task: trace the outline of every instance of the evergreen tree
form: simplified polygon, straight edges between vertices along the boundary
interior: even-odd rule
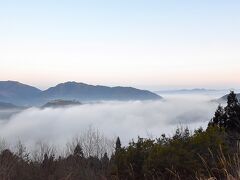
[[[188,127],[186,128],[185,129],[183,135],[183,139],[186,140],[190,137],[190,132]]]
[[[234,91],[231,91],[227,98],[227,106],[233,107],[237,105],[238,105],[238,100],[236,94],[235,95]]]
[[[109,159],[107,153],[104,153],[104,155],[101,159],[101,161],[104,163],[102,164],[109,163]]]
[[[117,137],[115,150],[117,153],[120,149],[121,151],[121,142],[119,137]]]
[[[128,170],[126,162],[126,156],[125,149],[121,147],[121,142],[119,137],[117,137],[115,149],[114,162],[116,166],[116,174],[118,178],[119,176],[119,179],[126,179],[126,176],[128,172],[126,171]]]
[[[226,127],[226,121],[224,108],[220,105],[219,105],[215,113],[213,118],[212,119],[210,123],[212,124],[210,125],[221,127],[219,128]]]
[[[209,126],[216,126],[222,128],[224,128],[228,133],[229,134],[236,136],[235,135],[240,133],[240,105],[237,98],[236,94],[232,91],[231,91],[227,98],[227,104],[225,108],[223,108],[220,104],[218,107],[213,118],[212,119],[209,124]]]
[[[107,169],[108,166],[110,161],[108,156],[107,153],[104,153],[104,155],[101,159],[102,168],[105,169]]]
[[[83,152],[81,147],[80,144],[77,144],[74,150],[74,156],[83,157]]]
[[[236,95],[232,90],[228,96],[227,101],[227,105],[224,110],[225,110],[226,121],[225,124],[226,130],[231,132],[232,133],[239,133],[240,131],[240,106]]]

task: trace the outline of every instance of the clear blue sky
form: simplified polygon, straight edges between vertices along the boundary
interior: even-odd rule
[[[36,1],[14,0],[0,0],[0,80],[12,79],[35,85],[43,88],[64,81],[72,80],[95,84],[116,85],[125,85],[149,88],[147,89],[191,87],[212,87],[227,88],[240,87],[240,1],[224,0],[178,1],[144,0],[122,0],[118,1],[110,0],[81,1],[73,0],[58,1],[46,0]]]

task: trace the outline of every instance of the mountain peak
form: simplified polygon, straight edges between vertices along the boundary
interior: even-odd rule
[[[83,83],[81,83],[73,81],[67,81],[69,82],[62,83],[43,91],[43,97],[46,99],[76,99],[82,101],[89,101],[110,100],[153,100],[160,99],[162,98],[158,95],[149,91],[143,90],[138,89],[130,87],[122,87],[118,86],[116,87],[112,87],[96,85],[91,85]]]
[[[60,83],[55,86],[55,87],[62,86],[73,86],[86,85],[87,87],[88,84],[80,82],[72,81],[65,81],[67,82]]]
[[[42,91],[34,87],[24,84],[21,83],[17,81],[0,81],[0,101],[16,104],[21,105],[29,105],[29,102],[31,105],[31,103],[35,97],[39,95],[41,92]]]
[[[6,81],[0,81],[0,86],[1,88],[4,87],[14,86],[19,87],[34,88],[36,90],[41,91],[41,90],[35,87],[25,84],[22,83],[18,81],[8,80]]]
[[[42,91],[34,87],[21,83],[17,81],[0,81],[0,101],[12,103],[14,104],[27,106],[37,104],[45,103],[54,99],[60,99],[64,100],[75,99],[79,101],[86,101],[119,100],[123,101],[130,100],[157,100],[163,98],[158,95],[152,92],[146,90],[142,90],[130,87],[123,87],[119,86],[115,87],[111,87],[98,85],[91,85],[80,82],[70,81],[65,82],[59,84],[44,91]]]
[[[23,84],[17,81],[9,80],[8,80],[6,81],[0,81],[0,83],[13,84]]]

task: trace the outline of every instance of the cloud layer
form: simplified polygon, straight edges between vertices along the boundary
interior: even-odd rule
[[[74,137],[80,134],[90,126],[92,126],[97,129],[109,138],[120,136],[124,144],[133,138],[135,138],[139,135],[144,137],[149,136],[155,137],[160,136],[163,132],[170,136],[179,125],[188,126],[192,129],[202,126],[204,127],[212,116],[217,105],[209,102],[207,98],[202,96],[191,96],[183,97],[179,96],[173,97],[173,96],[163,101],[150,101],[142,102],[138,101],[130,102],[104,102],[96,104],[89,104],[66,108],[59,108],[55,109],[49,108],[44,109],[32,108],[15,115],[10,120],[0,120],[0,136],[6,139],[8,142],[13,143],[19,139],[20,139],[26,144],[31,144],[40,140],[59,145],[64,145]]]

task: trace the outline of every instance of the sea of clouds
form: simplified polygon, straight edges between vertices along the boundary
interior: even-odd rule
[[[0,119],[0,137],[5,139],[9,143],[16,143],[16,141],[20,140],[27,145],[33,144],[38,141],[42,141],[57,145],[64,145],[74,137],[81,135],[81,133],[86,131],[90,127],[96,129],[106,137],[112,139],[118,136],[121,138],[123,144],[127,144],[131,139],[135,139],[139,136],[144,137],[150,137],[154,138],[159,136],[164,133],[169,136],[173,134],[176,128],[180,126],[188,126],[191,131],[202,126],[204,129],[213,115],[218,104],[210,101],[211,97],[205,96],[194,95],[192,96],[171,96],[167,97],[162,101],[135,101],[121,102],[117,101],[96,103],[97,104],[88,104],[64,108],[44,108],[46,109],[32,108],[28,109],[20,113],[14,115],[9,119]]]

